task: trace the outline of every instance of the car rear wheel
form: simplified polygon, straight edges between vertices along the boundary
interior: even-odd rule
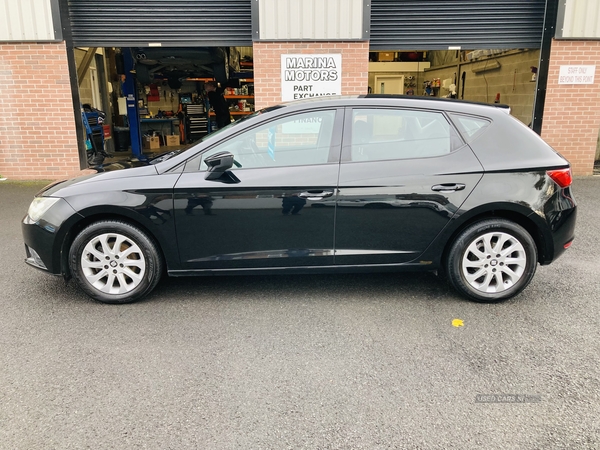
[[[537,266],[537,249],[531,236],[522,226],[504,219],[488,219],[476,223],[468,227],[460,233],[451,246],[446,263],[446,268],[449,279],[454,288],[472,301],[492,303],[510,298],[521,292],[531,281]]]
[[[69,263],[71,272],[81,289],[93,298],[101,302],[114,304],[129,303],[140,299],[151,291],[157,284],[162,273],[163,262],[156,245],[141,229],[124,222],[108,220],[94,223],[86,228],[74,239],[69,252]]]

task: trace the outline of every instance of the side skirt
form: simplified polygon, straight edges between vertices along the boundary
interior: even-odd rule
[[[363,265],[345,265],[323,266],[284,267],[262,268],[244,268],[222,269],[205,269],[183,270],[168,270],[168,275],[173,277],[190,276],[209,276],[232,275],[248,275],[252,274],[257,275],[294,274],[316,274],[339,273],[365,273],[388,272],[413,271],[423,271],[436,272],[438,268],[430,264],[410,263],[404,263],[402,264],[385,264]]]

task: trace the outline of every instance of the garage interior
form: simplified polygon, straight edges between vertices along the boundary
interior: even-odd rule
[[[207,81],[217,81],[229,106],[231,116],[234,120],[254,112],[254,95],[252,47],[171,47],[167,48],[139,47],[84,48],[78,47],[73,50],[77,68],[79,89],[84,127],[89,124],[86,134],[91,133],[88,145],[90,164],[98,163],[106,157],[122,157],[121,152],[132,152],[131,129],[141,138],[143,154],[148,154],[174,150],[193,143],[217,129],[214,113],[208,100],[204,85]],[[134,115],[127,106],[127,97],[135,99],[136,111]]]
[[[391,50],[375,51],[369,53],[369,92],[377,94],[399,94],[445,98],[453,98],[484,103],[501,103],[510,106],[512,114],[528,126],[531,122],[535,97],[537,72],[540,56],[540,49],[487,49],[465,50]]]

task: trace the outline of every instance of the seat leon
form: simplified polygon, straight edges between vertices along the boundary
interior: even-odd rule
[[[266,108],[211,134],[185,150],[170,152],[146,161],[137,159],[96,167],[96,173],[49,185],[36,195],[22,223],[27,263],[52,274],[74,279],[83,291],[94,299],[111,304],[135,301],[150,293],[165,272],[168,276],[422,270],[443,273],[454,288],[467,299],[494,303],[520,293],[530,282],[538,265],[550,264],[569,247],[574,237],[576,210],[569,163],[527,127],[507,113],[507,108],[452,100],[369,95],[306,100]]]

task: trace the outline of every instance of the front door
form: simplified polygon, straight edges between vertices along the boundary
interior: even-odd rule
[[[342,109],[339,113],[335,110],[316,110],[311,112],[286,116],[244,131],[213,147],[202,155],[202,161],[196,159],[197,169],[190,171],[188,166],[175,186],[175,208],[178,244],[183,269],[189,270],[333,265],[335,191],[339,170],[340,148],[340,132]],[[204,158],[222,151],[233,153],[236,165],[230,171],[236,181],[227,183],[216,180],[207,180]]]
[[[354,109],[347,113],[337,203],[335,254],[335,265],[358,264],[397,264],[416,260],[455,214],[482,176],[482,167],[468,146],[464,144],[446,118],[441,112],[392,108]]]

